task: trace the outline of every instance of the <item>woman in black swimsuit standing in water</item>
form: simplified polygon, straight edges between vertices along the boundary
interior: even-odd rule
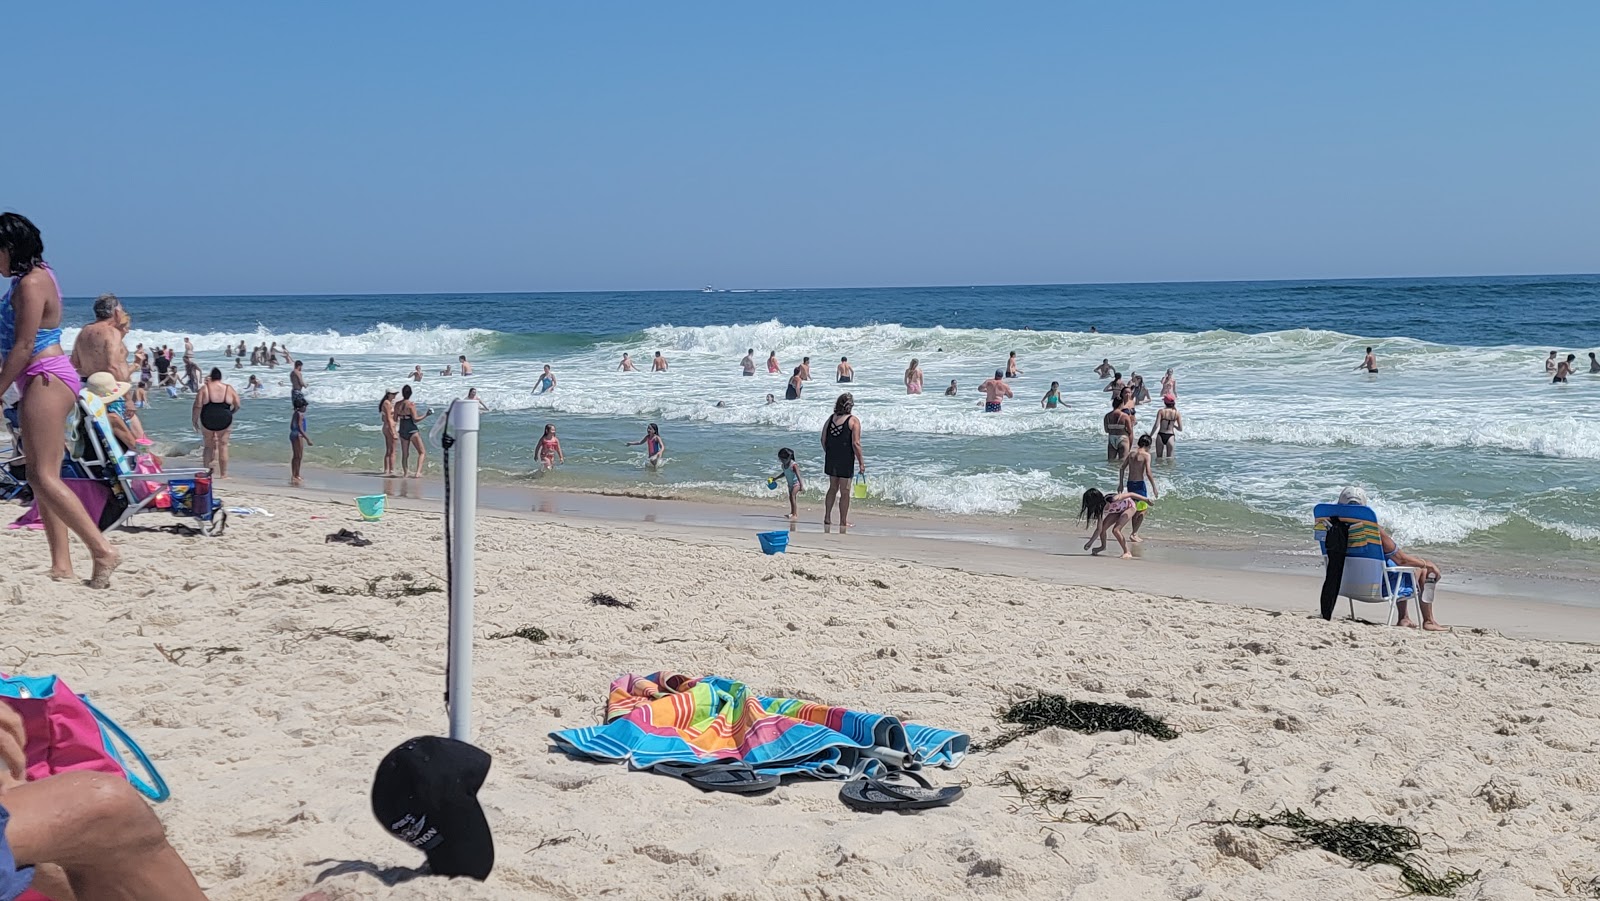
[[[822,430],[821,441],[825,456],[824,471],[829,477],[829,486],[825,500],[824,526],[831,524],[831,515],[836,499],[839,505],[841,533],[851,525],[848,515],[852,494],[851,478],[857,471],[864,476],[865,466],[860,443],[861,427],[860,420],[853,415],[853,394],[843,393],[836,401],[835,409]]]
[[[418,424],[426,419],[432,412],[431,408],[419,416],[412,398],[412,389],[410,385],[404,385],[401,390],[401,399],[394,407],[394,412],[397,422],[401,456],[400,471],[402,476],[420,477],[426,455],[424,444],[419,432]],[[414,449],[417,454],[417,464],[414,472],[407,473],[409,452]]]
[[[795,400],[800,398],[803,387],[803,371],[801,366],[796,366],[786,388],[785,400]]]
[[[220,368],[214,367],[196,396],[192,412],[194,428],[204,435],[204,463],[208,468],[214,466],[219,479],[227,478],[228,446],[234,414],[241,408],[240,398],[234,388],[224,382]]]

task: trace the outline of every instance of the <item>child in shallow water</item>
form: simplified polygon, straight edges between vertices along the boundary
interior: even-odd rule
[[[564,454],[561,448],[556,432],[556,427],[552,424],[545,424],[542,436],[537,445],[537,454],[541,463],[541,469],[545,471],[553,469],[558,460],[564,464]]]
[[[781,469],[779,476],[774,476],[771,481],[775,481],[780,477],[786,480],[790,509],[789,516],[791,520],[797,519],[797,495],[805,489],[792,449],[785,447],[779,449],[777,456],[780,463]]]
[[[1083,548],[1096,556],[1107,547],[1106,533],[1108,529],[1120,544],[1122,559],[1131,559],[1132,555],[1122,530],[1131,523],[1136,512],[1136,504],[1148,502],[1148,498],[1136,492],[1126,491],[1107,496],[1097,489],[1092,488],[1085,491],[1081,500],[1080,513],[1093,530]],[[1100,546],[1090,550],[1097,538]]]

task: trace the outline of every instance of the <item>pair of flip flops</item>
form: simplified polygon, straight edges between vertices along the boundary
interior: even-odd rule
[[[948,806],[964,793],[960,786],[935,787],[918,773],[910,771],[895,771],[876,778],[858,770],[841,788],[839,798],[848,807],[861,812],[912,811]],[[743,761],[729,760],[697,764],[678,762],[657,763],[652,769],[659,773],[681,779],[703,790],[750,794],[765,792],[776,788],[781,782],[779,775],[759,772]]]
[[[342,528],[337,532],[328,534],[325,539],[325,543],[343,543],[358,547],[365,547],[371,545],[372,541],[364,537],[361,532]]]

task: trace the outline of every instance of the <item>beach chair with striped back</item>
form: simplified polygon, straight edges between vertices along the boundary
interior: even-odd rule
[[[1369,507],[1356,505],[1320,504],[1314,508],[1315,536],[1328,568],[1324,586],[1322,616],[1331,620],[1339,596],[1350,601],[1350,618],[1357,619],[1355,603],[1384,606],[1385,625],[1397,624],[1400,618],[1400,602],[1414,597],[1422,575],[1416,568],[1392,565],[1384,553],[1376,514]],[[1330,533],[1346,535],[1344,555],[1329,552],[1328,538]]]
[[[195,519],[201,532],[207,535],[220,535],[225,527],[226,515],[210,492],[211,470],[201,468],[153,471],[153,467],[139,467],[139,455],[124,448],[112,429],[104,400],[86,389],[80,392],[77,413],[69,439],[68,461],[63,474],[103,485],[108,495],[105,508],[98,519],[102,531],[108,532],[126,524],[138,513],[161,508],[172,514]],[[194,491],[197,485],[205,487],[203,491]]]

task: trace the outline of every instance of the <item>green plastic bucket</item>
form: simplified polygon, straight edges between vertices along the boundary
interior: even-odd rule
[[[385,509],[386,495],[378,495],[362,496],[355,498],[361,518],[365,521],[376,521],[381,519]]]

